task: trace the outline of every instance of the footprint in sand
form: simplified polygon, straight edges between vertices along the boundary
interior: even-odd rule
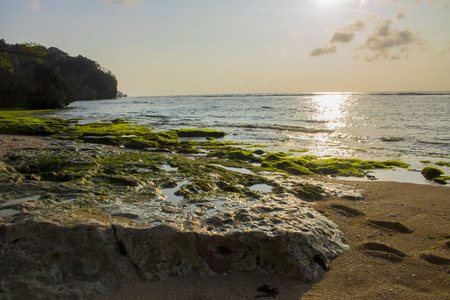
[[[403,260],[408,255],[403,252],[397,249],[391,247],[384,244],[372,242],[368,242],[361,245],[359,247],[360,250],[369,255],[385,259],[394,262],[398,262]]]
[[[438,256],[431,254],[422,253],[421,255],[420,253],[420,258],[421,258],[432,264],[439,265],[450,265],[450,259]]]
[[[407,234],[413,233],[413,230],[405,226],[399,222],[382,221],[370,220],[367,222],[372,225],[374,225],[380,227],[384,229],[392,230],[400,233]]]
[[[364,213],[358,210],[344,205],[334,204],[330,207],[337,209],[339,213],[348,216],[360,216],[365,215]]]

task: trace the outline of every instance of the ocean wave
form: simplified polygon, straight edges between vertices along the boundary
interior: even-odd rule
[[[314,128],[310,128],[298,126],[281,125],[275,124],[223,124],[221,125],[217,125],[217,126],[241,128],[254,129],[272,130],[289,131],[297,132],[310,133],[329,133],[334,132],[333,130]]]
[[[189,95],[183,95],[161,96],[152,96],[155,98],[159,97],[164,98],[178,97],[189,98],[231,98],[254,97],[288,97],[305,96],[303,97],[312,96],[337,95],[368,95],[391,96],[419,96],[426,95],[435,96],[450,95],[450,91],[441,91],[437,92],[383,92],[369,93],[347,92],[339,92],[333,93],[327,92],[305,93],[254,93],[232,94],[211,94]]]
[[[329,121],[327,120],[301,120],[307,123],[329,123]]]
[[[426,144],[439,145],[450,146],[450,143],[448,142],[442,142],[434,140],[433,141],[417,140],[418,143]]]
[[[385,137],[381,137],[380,140],[387,142],[394,142],[403,141],[404,139],[403,137],[393,136],[383,136]]]
[[[435,96],[450,95],[450,92],[387,92],[385,93],[369,93],[365,95],[369,95],[386,96],[431,96]]]

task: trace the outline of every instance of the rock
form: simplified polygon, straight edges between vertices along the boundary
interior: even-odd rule
[[[33,299],[37,297],[41,299],[70,298],[84,298],[116,288],[126,281],[134,281],[139,278],[135,268],[130,262],[129,258],[121,251],[112,228],[103,227],[96,224],[82,224],[71,226],[63,226],[46,222],[25,221],[17,225],[9,225],[1,224],[0,229],[0,246],[2,250],[0,269],[0,279],[4,290],[3,295],[6,299]]]
[[[75,101],[75,97],[70,91],[66,83],[49,67],[35,62],[30,61],[16,65],[15,73],[11,73],[1,68],[0,69],[0,81],[11,83],[6,87],[0,89],[0,107],[9,108],[43,109],[54,108],[62,108]]]
[[[71,57],[59,49],[52,47],[48,49],[41,45],[31,43],[17,44],[13,45],[1,40],[0,47],[0,56],[2,60],[0,64],[0,107],[9,108],[43,109],[54,108],[62,108],[76,100],[115,99],[117,91],[117,80],[112,73],[103,69],[98,63],[81,56]]]
[[[421,173],[427,180],[431,180],[439,176],[445,173],[437,167],[428,166],[424,168],[423,168],[421,172]]]
[[[329,263],[347,248],[342,232],[334,224],[304,201],[292,195],[287,187],[311,186],[312,191],[331,193],[345,188],[277,173],[264,173],[267,180],[281,188],[280,193],[249,193],[246,184],[257,179],[235,172],[228,174],[220,168],[207,167],[202,163],[181,159],[173,154],[139,154],[125,150],[97,152],[85,151],[79,146],[80,151],[55,150],[43,151],[20,150],[3,158],[4,164],[0,173],[8,181],[0,186],[1,202],[39,194],[39,200],[16,203],[13,207],[17,212],[4,212],[0,219],[0,284],[3,288],[2,296],[6,299],[25,298],[87,298],[113,292],[123,285],[139,281],[155,281],[174,276],[210,276],[236,271],[271,273],[308,282],[318,281],[327,269]],[[30,180],[14,181],[21,175],[52,173],[70,172],[75,180],[62,183],[54,176],[40,181]],[[160,191],[165,185],[189,196],[170,202]],[[163,172],[158,166],[173,163],[177,161],[178,172]]]

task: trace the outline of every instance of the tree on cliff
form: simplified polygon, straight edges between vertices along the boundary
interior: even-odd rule
[[[55,47],[47,48],[41,45],[33,43],[17,44],[13,45],[7,44],[4,40],[0,40],[0,107],[39,109],[43,108],[62,108],[76,100],[115,99],[117,91],[117,80],[111,72],[104,69],[96,62],[82,56],[72,57]]]

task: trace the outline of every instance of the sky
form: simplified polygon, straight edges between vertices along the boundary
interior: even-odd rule
[[[423,91],[450,91],[450,0],[185,0],[0,0],[0,37],[8,43],[36,42],[47,47],[55,46],[73,56],[81,55],[96,61],[116,75],[119,83],[118,89],[131,96],[214,94],[263,93],[354,92]]]

